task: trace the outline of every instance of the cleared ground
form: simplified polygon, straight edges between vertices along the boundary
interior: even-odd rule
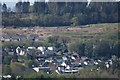
[[[116,35],[118,35],[118,29],[119,31],[118,25],[120,25],[120,23],[106,23],[102,24],[96,24],[86,25],[73,27],[71,26],[67,27],[69,26],[65,27],[67,26],[57,27],[42,27],[38,26],[34,27],[29,27],[13,28],[1,28],[2,30],[2,35],[24,35],[28,36],[34,34],[38,35],[39,37],[43,37],[45,38],[49,36],[63,36],[73,38],[80,38],[84,39],[85,37],[85,39],[98,38],[105,38],[109,36]]]

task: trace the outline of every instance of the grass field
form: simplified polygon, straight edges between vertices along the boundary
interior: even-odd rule
[[[39,35],[42,34],[42,37],[46,37],[45,38],[49,36],[63,36],[73,38],[80,38],[84,39],[85,37],[85,39],[96,38],[94,37],[100,38],[105,37],[103,38],[107,37],[106,38],[109,36],[114,36],[116,35],[117,37],[119,29],[118,27],[120,27],[117,25],[120,25],[120,23],[104,23],[102,24],[97,24],[85,25],[73,27],[71,26],[69,26],[65,27],[67,26],[51,27],[29,27],[31,28],[27,27],[13,28],[3,28],[2,31],[3,34],[21,34],[26,35],[35,34]]]

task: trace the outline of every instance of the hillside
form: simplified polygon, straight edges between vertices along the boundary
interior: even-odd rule
[[[70,27],[66,26],[68,27],[64,26],[60,27],[37,27],[39,26],[35,27],[30,27],[29,29],[29,27],[13,28],[2,28],[2,32],[3,36],[7,36],[5,35],[12,36],[23,35],[27,36],[34,35],[38,35],[38,37],[47,38],[45,37],[52,36],[61,36],[68,37],[72,39],[100,39],[104,38],[107,39],[111,39],[115,40],[118,39],[118,25],[120,25],[120,23],[105,23],[103,24],[95,24],[80,26],[73,27],[69,26]]]

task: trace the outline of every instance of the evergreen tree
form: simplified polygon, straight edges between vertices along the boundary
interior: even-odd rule
[[[15,8],[17,13],[18,12],[22,12],[22,2],[17,2],[19,3],[16,3]]]
[[[23,13],[28,13],[29,12],[30,2],[23,2],[22,7],[23,5],[23,10],[22,8]]]
[[[7,12],[7,5],[4,3],[2,6],[2,8],[3,12]]]
[[[43,13],[44,15],[45,11],[45,2],[34,2],[33,9],[35,10],[32,10],[36,13]]]

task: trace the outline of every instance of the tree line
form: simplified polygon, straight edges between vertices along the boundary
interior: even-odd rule
[[[8,9],[6,4],[0,5],[2,6],[3,18],[2,16],[3,22],[2,24],[5,26],[76,26],[88,24],[104,23],[108,23],[119,22],[118,18],[119,16],[118,11],[119,13],[119,6],[118,8],[119,2],[91,2],[89,6],[87,8],[87,2],[34,2],[34,4],[32,5],[30,5],[30,2],[17,2],[15,6],[15,12],[10,11],[10,9]]]

